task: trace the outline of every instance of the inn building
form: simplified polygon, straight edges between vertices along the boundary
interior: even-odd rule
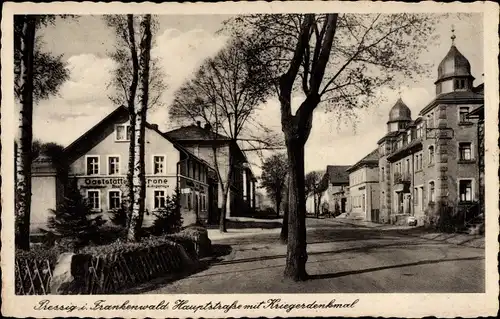
[[[177,192],[180,198],[181,211],[184,225],[208,222],[211,214],[215,214],[211,204],[214,190],[210,188],[213,170],[209,164],[159,130],[156,125],[147,123],[145,134],[145,167],[146,189],[144,226],[150,226],[154,219],[154,212],[165,206],[166,198]],[[95,213],[103,213],[106,218],[110,211],[120,208],[124,199],[128,167],[130,132],[128,113],[125,107],[119,107],[72,143],[64,150],[69,167],[68,176],[71,180],[76,179],[77,186],[88,200]],[[50,159],[41,155],[33,162],[32,177],[32,229],[45,228],[50,209],[55,209],[63,199],[64,189],[61,182],[62,177]]]

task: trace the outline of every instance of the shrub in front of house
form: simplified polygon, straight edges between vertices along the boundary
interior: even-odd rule
[[[110,220],[115,227],[126,228],[127,226],[127,213],[126,208],[122,205],[121,207],[117,209],[113,209],[109,211]]]
[[[151,233],[155,235],[168,234],[174,233],[180,231],[182,224],[182,216],[180,210],[180,206],[178,201],[178,197],[175,193],[171,196],[167,196],[165,200],[165,206],[157,211],[153,212],[154,216],[156,217],[151,228]]]
[[[94,240],[98,239],[98,232],[100,227],[106,223],[102,216],[102,213],[95,213],[77,188],[75,180],[66,189],[64,200],[59,204],[55,210],[51,210],[52,215],[48,220],[48,226],[49,230],[43,230],[47,233],[50,232],[53,236],[57,238],[57,243],[70,251],[72,245],[74,250],[89,244]]]

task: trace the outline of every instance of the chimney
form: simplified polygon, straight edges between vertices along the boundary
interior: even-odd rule
[[[201,127],[201,122],[200,121],[196,121],[197,126],[200,127]]]
[[[205,131],[206,130],[211,131],[212,128],[210,123],[206,123],[204,126]]]

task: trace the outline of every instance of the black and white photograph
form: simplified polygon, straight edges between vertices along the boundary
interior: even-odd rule
[[[2,21],[1,189],[2,203],[2,313],[16,317],[116,317],[338,316],[463,317],[495,315],[498,311],[498,209],[500,201],[498,182],[498,6],[491,3],[450,4],[340,3],[299,2],[135,5],[81,3],[63,4],[7,4]]]

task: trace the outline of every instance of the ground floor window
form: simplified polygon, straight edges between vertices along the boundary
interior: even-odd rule
[[[166,194],[164,190],[155,190],[154,193],[154,209],[156,209],[165,208],[166,204]]]
[[[460,201],[464,202],[467,201],[472,201],[472,180],[460,180],[459,183],[459,197]]]
[[[435,184],[432,180],[430,183],[429,181],[429,201],[431,202],[435,202]]]
[[[206,204],[205,199],[206,201],[206,195],[204,194],[202,194],[200,195],[201,199],[201,210],[204,211],[206,210]]]
[[[111,190],[108,195],[109,197],[109,209],[113,210],[115,209],[119,209],[121,206],[121,192],[118,190]]]
[[[420,192],[420,206],[422,210],[424,206],[424,186],[422,186],[419,188]]]
[[[98,190],[87,190],[87,199],[91,209],[95,210],[99,210],[100,208],[100,191]]]

